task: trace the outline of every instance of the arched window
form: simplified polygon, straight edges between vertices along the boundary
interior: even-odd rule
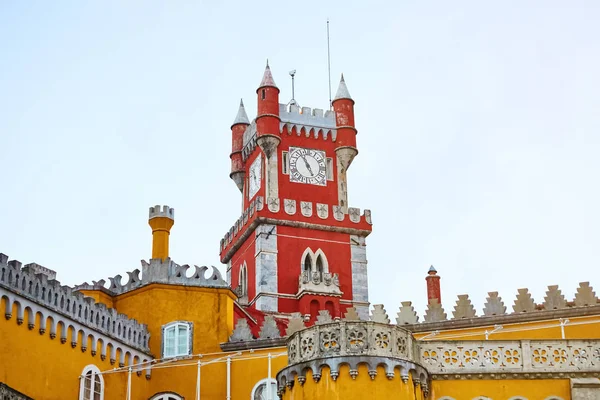
[[[153,396],[148,400],[183,400],[183,397],[180,396],[175,393],[170,392],[168,393],[164,392],[162,393],[158,393]]]
[[[247,291],[248,286],[247,277],[247,268],[245,263],[240,267],[239,276],[239,281],[238,285],[240,289],[240,297],[242,297],[247,296],[248,292]]]
[[[305,256],[303,266],[303,270],[306,271],[310,272],[312,269],[312,258],[310,253],[306,253]]]
[[[184,322],[178,321],[162,326],[162,332],[163,344],[162,348],[163,352],[162,358],[166,358],[189,355],[191,354],[192,346],[192,322]]]
[[[94,365],[87,365],[84,369],[80,379],[80,383],[79,400],[104,400],[104,382],[103,377],[99,369]]]
[[[515,396],[513,397],[512,397],[508,400],[528,400],[527,398],[520,396]]]
[[[254,387],[252,391],[250,400],[274,400],[278,398],[277,393],[277,383],[275,379],[263,379],[257,383]],[[267,386],[268,382],[270,382],[270,394]]]
[[[318,275],[322,278],[324,270],[323,258],[320,254],[317,256],[316,263],[316,271],[320,274]]]

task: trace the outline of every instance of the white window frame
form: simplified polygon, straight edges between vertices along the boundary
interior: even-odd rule
[[[82,373],[80,377],[80,381],[79,400],[94,400],[94,396],[96,389],[95,387],[96,381],[95,377],[98,376],[100,383],[100,390],[98,391],[100,395],[100,400],[104,400],[104,388],[105,388],[103,376],[99,368],[92,364],[85,366]],[[89,399],[85,397],[85,381],[87,373],[91,373],[91,383],[90,392],[91,396]]]
[[[168,324],[162,326],[162,339],[161,348],[162,358],[171,358],[191,355],[192,349],[193,327],[193,323],[186,321],[175,321]],[[179,344],[180,337],[176,334],[175,337],[175,354],[166,354],[166,334],[168,330],[174,329],[176,333],[177,333],[180,326],[186,327],[186,332],[187,334],[185,339],[186,347],[186,352],[178,354]]]
[[[151,400],[167,400],[171,398],[178,400],[183,400],[183,397],[173,392],[163,392],[156,394],[149,399]]]
[[[274,378],[268,379],[270,378],[265,378],[256,383],[251,392],[250,399],[250,400],[254,400],[254,395],[255,397],[256,392],[259,388],[261,386],[264,384],[274,384],[275,386],[270,394],[271,395],[271,399],[266,399],[269,400],[274,400],[278,399],[277,390],[277,382]]]

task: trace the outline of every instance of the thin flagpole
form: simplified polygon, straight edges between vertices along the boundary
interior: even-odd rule
[[[327,19],[327,43],[328,63],[328,74],[329,92],[329,96],[330,110],[332,109],[332,105],[331,84],[331,77],[330,56],[330,46],[329,25],[329,19]]]
[[[198,361],[197,364],[197,373],[196,392],[196,400],[200,400],[200,391],[201,373],[201,361]]]
[[[128,370],[128,378],[127,395],[127,400],[131,400],[131,378],[132,370],[131,366]]]

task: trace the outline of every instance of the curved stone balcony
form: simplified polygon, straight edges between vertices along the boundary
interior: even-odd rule
[[[404,384],[411,378],[415,385],[420,385],[424,392],[428,391],[429,373],[415,359],[420,356],[410,332],[398,326],[368,321],[340,321],[332,323],[317,325],[294,333],[287,341],[288,361],[289,365],[277,374],[279,390],[282,394],[288,388],[293,387],[295,380],[302,386],[306,381],[306,374],[310,369],[314,381],[318,382],[321,378],[324,367],[328,367],[330,378],[335,382],[340,376],[340,366],[349,366],[349,375],[353,380],[357,378],[361,365],[366,365],[370,379],[375,379],[378,373],[378,367],[382,366],[388,379],[394,379],[397,371]]]
[[[299,295],[305,292],[322,293],[341,295],[342,293],[339,286],[339,279],[338,274],[326,272],[313,272],[306,270],[301,272],[299,279],[299,289],[298,293]]]

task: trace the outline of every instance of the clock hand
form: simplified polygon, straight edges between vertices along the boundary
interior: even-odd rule
[[[304,155],[300,154],[302,155],[300,155],[304,161],[307,168],[311,175],[311,177],[315,175],[314,174],[310,166],[310,165],[304,156]]]

